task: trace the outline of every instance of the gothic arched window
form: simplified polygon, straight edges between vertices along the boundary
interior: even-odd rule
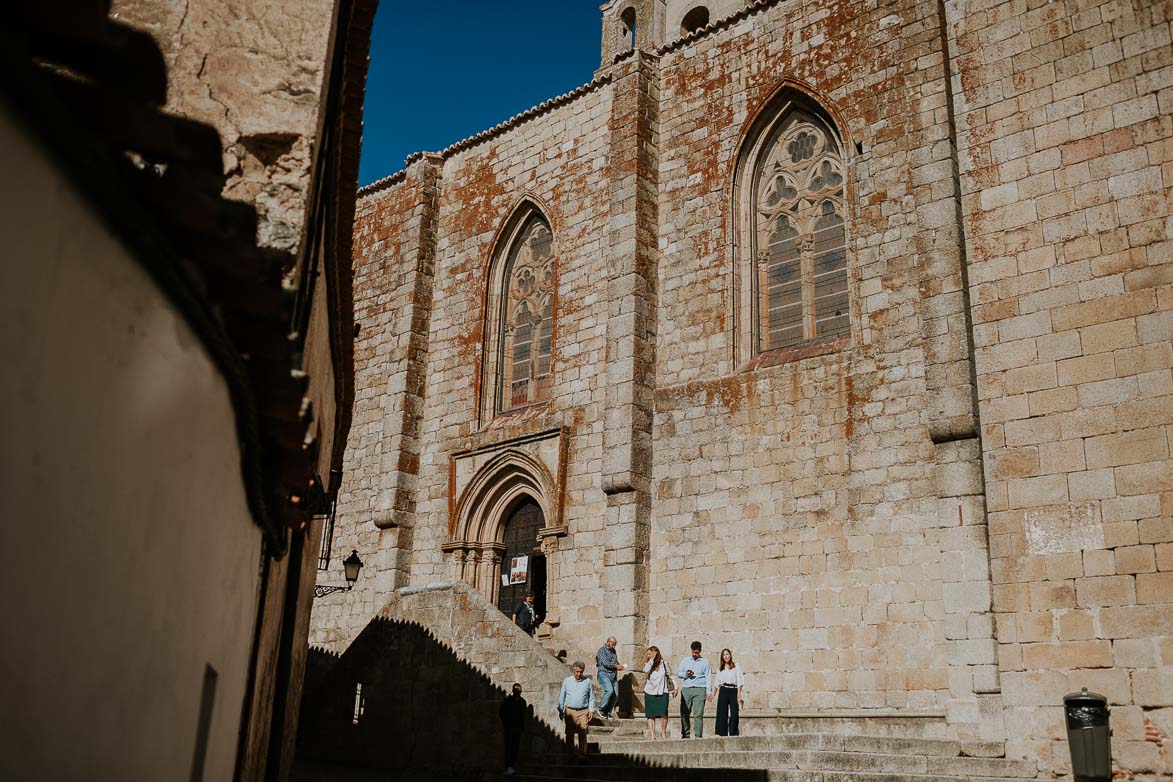
[[[741,320],[754,355],[811,341],[827,339],[850,334],[845,206],[845,175],[840,141],[831,124],[815,111],[789,100],[760,132],[739,169],[738,215],[740,227],[741,302],[745,313]]]
[[[551,363],[554,278],[554,263],[552,234],[544,220],[534,214],[526,219],[514,235],[506,256],[500,299],[497,410],[505,411],[549,399]]]

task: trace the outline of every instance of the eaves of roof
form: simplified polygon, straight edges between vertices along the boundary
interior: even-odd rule
[[[610,82],[613,76],[604,73],[576,89],[545,101],[479,133],[454,143],[435,154],[444,160],[464,150],[502,134],[526,121],[573,101]],[[726,29],[747,18],[786,0],[757,0],[737,11],[663,45],[652,51],[657,57],[677,50],[700,39]],[[358,188],[358,198],[366,197],[405,181],[406,168]],[[611,64],[616,65],[632,57],[635,50],[630,49],[615,56]],[[417,152],[406,157],[405,166],[409,166],[429,153]]]

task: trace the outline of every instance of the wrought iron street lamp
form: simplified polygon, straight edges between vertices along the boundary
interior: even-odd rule
[[[315,585],[314,594],[315,597],[321,597],[336,592],[345,591],[349,591],[353,588],[363,564],[361,560],[358,556],[356,550],[352,550],[351,555],[346,558],[343,562],[345,577],[347,583],[346,586],[337,586]]]

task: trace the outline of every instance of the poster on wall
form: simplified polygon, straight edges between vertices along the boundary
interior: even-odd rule
[[[501,586],[510,586],[510,575],[502,573],[501,576]]]
[[[528,556],[518,556],[512,558],[509,576],[509,585],[526,584],[528,577]]]

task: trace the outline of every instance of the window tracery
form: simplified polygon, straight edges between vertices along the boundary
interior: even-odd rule
[[[828,124],[819,117],[800,108],[788,107],[774,130],[768,134],[753,163],[752,188],[748,205],[753,262],[752,266],[755,352],[763,352],[812,340],[835,337],[850,332],[844,210],[844,172],[839,140]]]
[[[536,217],[532,217],[518,234],[508,256],[504,279],[503,305],[501,309],[501,346],[499,359],[498,410],[505,411],[549,399],[551,365],[554,277],[554,261],[552,235],[548,226]]]

